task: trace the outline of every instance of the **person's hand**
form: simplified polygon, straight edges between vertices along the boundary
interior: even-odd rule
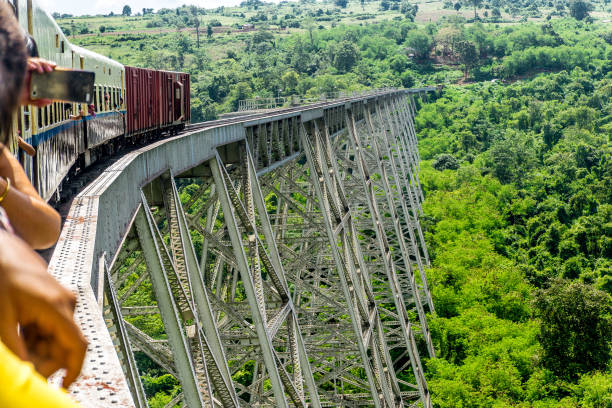
[[[47,377],[62,367],[67,369],[62,386],[67,388],[79,375],[88,344],[73,319],[76,298],[74,294],[59,284],[47,271],[47,264],[20,239],[4,231],[0,231],[0,312],[3,316],[0,320],[0,337],[3,343],[21,359],[31,361],[38,372]]]
[[[36,154],[36,150],[33,147],[33,146],[23,140],[23,138],[19,136],[18,139],[18,145],[21,149],[25,151],[25,153],[32,157]]]
[[[39,58],[28,58],[26,75],[21,100],[21,105],[33,105],[39,107],[43,107],[52,103],[54,101],[47,99],[40,99],[32,100],[30,97],[30,84],[32,72],[37,72],[40,74],[47,72],[51,72],[55,69],[56,65],[55,63]]]

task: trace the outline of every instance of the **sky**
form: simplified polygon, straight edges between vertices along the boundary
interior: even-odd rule
[[[142,8],[153,8],[156,10],[160,8],[173,8],[185,4],[194,4],[200,7],[207,8],[215,8],[221,6],[234,6],[239,4],[243,0],[88,0],[39,0],[37,1],[47,12],[51,12],[67,13],[75,15],[92,14],[107,14],[112,11],[116,14],[121,12],[125,4],[129,5],[134,13],[142,10]],[[281,0],[270,0],[277,3]]]

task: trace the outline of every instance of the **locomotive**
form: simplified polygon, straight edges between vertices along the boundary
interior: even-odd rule
[[[164,133],[175,133],[184,128],[190,119],[190,75],[185,73],[155,70],[125,66],[106,57],[70,43],[54,19],[33,0],[9,0],[22,28],[35,43],[40,57],[57,63],[59,67],[91,71],[95,72],[95,89],[92,106],[75,103],[55,102],[47,107],[24,106],[16,113],[11,131],[9,147],[19,160],[33,184],[43,199],[50,201],[59,200],[62,183],[68,175],[87,167],[97,160],[111,153],[120,146],[158,137]],[[18,136],[35,148],[35,154],[31,157],[17,145]]]

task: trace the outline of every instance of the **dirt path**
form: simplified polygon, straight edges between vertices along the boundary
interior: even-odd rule
[[[111,31],[107,31],[100,33],[79,34],[70,37],[72,38],[84,38],[98,36],[113,36],[124,35],[147,34],[158,34],[178,32],[191,33],[195,33],[196,29],[192,27],[187,27],[179,29],[165,28],[160,28],[136,30]],[[213,34],[221,34],[229,31],[233,33],[241,33],[245,32],[256,31],[256,28],[244,29],[238,29],[227,26],[219,26],[217,27],[213,27]],[[200,28],[200,35],[206,35],[206,26]]]

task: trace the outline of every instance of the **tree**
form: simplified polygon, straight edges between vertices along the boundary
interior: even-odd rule
[[[416,56],[420,59],[425,59],[429,56],[433,43],[432,38],[428,35],[421,31],[413,30],[407,35],[406,43],[409,47],[413,49]]]
[[[418,11],[418,5],[416,4],[412,4],[406,1],[404,3],[403,1],[400,10],[402,14],[404,14],[407,19],[411,21],[415,21],[414,20]]]
[[[610,295],[591,286],[580,282],[555,281],[548,289],[540,291],[536,296],[534,304],[541,320],[539,339],[543,349],[542,364],[559,376],[575,380],[580,374],[596,370],[605,370],[610,359],[610,338],[612,338],[612,307],[610,303]]]
[[[455,170],[459,168],[459,164],[456,158],[449,154],[440,154],[436,159],[433,165],[434,169],[441,171],[447,169]]]
[[[405,71],[409,63],[408,59],[405,55],[401,54],[397,54],[391,58],[389,65],[392,70],[398,74],[400,74]]]
[[[288,70],[282,75],[281,80],[283,84],[283,86],[286,92],[290,94],[294,92],[297,87],[299,80],[299,75],[293,70]]]
[[[357,61],[359,57],[359,51],[353,43],[345,40],[340,43],[337,47],[335,54],[333,63],[335,68],[342,72],[348,72],[354,66]]]
[[[462,6],[460,2],[456,2],[454,5],[454,8],[456,11],[458,13]]]
[[[365,0],[360,0],[361,8],[362,6],[362,11],[365,11]]]
[[[213,30],[211,25],[209,24],[207,27],[207,37],[210,38],[211,38],[213,34]]]
[[[400,76],[401,81],[404,88],[410,88],[414,86],[415,82],[414,78],[411,72],[409,71],[404,71]]]
[[[347,6],[348,0],[334,0],[334,4],[339,7],[344,8],[348,7]]]
[[[477,19],[478,17],[477,12],[477,8],[482,6],[482,0],[469,0],[469,2],[474,8],[474,19]]]
[[[570,15],[574,18],[578,20],[583,20],[589,16],[589,12],[593,10],[593,5],[587,1],[583,0],[572,0],[569,5]]]
[[[456,45],[456,49],[458,56],[459,61],[464,65],[464,74],[466,78],[469,73],[470,68],[476,65],[478,61],[478,53],[475,45],[470,41],[459,41]]]
[[[303,21],[302,26],[308,31],[311,45],[312,47],[314,44],[313,32],[316,26],[314,20],[311,16],[307,16]]]
[[[132,12],[131,7],[129,5],[125,5],[123,8],[122,13],[123,16],[130,16]]]
[[[196,29],[197,47],[198,49],[200,46],[200,40],[199,33],[200,21],[198,16],[199,12],[199,8],[195,6],[191,6],[190,9],[193,16],[192,20],[194,25]]]
[[[439,29],[435,36],[436,43],[442,46],[442,53],[444,56],[455,55],[455,47],[458,42],[463,38],[463,33],[460,29],[455,26],[449,25],[451,26],[446,26]]]

